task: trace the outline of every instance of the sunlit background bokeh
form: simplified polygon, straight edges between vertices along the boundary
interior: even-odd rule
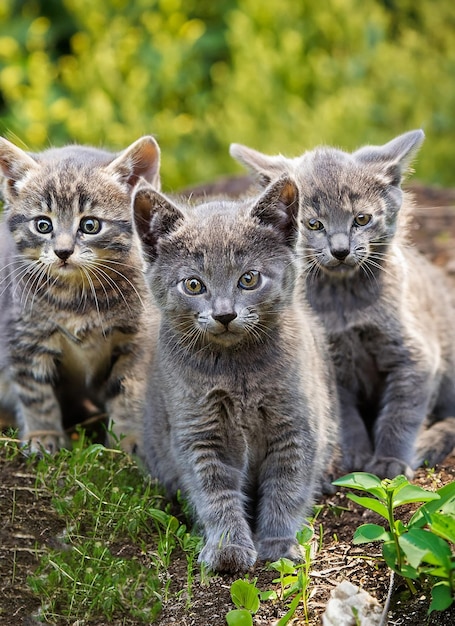
[[[455,2],[447,0],[0,0],[0,133],[30,151],[75,141],[119,150],[144,134],[153,133],[161,145],[163,189],[173,190],[242,170],[227,154],[230,142],[242,142],[265,152],[293,156],[322,143],[352,149],[366,143],[384,143],[399,133],[421,126],[428,136],[416,164],[416,178],[429,183],[455,186]]]

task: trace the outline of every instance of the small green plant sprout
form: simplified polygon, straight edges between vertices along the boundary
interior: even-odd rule
[[[228,612],[226,616],[226,620],[229,626],[252,626],[253,622],[252,615],[259,610],[262,592],[256,587],[257,577],[250,582],[248,579],[240,579],[233,582],[230,589],[232,601],[237,608]]]
[[[428,491],[418,486],[410,484],[406,477],[401,475],[394,478],[381,480],[375,475],[359,472],[354,472],[334,481],[334,485],[366,492],[370,496],[361,496],[351,493],[346,494],[352,501],[378,514],[387,521],[387,527],[376,524],[363,524],[356,529],[353,540],[355,544],[382,541],[382,555],[389,568],[404,577],[411,591],[417,591],[413,582],[422,576],[430,576],[431,581],[435,581],[431,589],[432,600],[429,609],[429,614],[434,610],[445,610],[455,601],[455,558],[451,547],[455,542],[455,481],[434,492]],[[416,502],[424,502],[406,524],[396,516],[396,507]]]
[[[279,572],[280,576],[272,582],[280,584],[280,599],[287,600],[293,597],[287,613],[277,622],[277,626],[285,626],[293,616],[300,603],[303,604],[305,623],[308,623],[309,615],[309,611],[308,607],[310,591],[310,568],[313,556],[314,544],[314,531],[312,527],[308,526],[304,526],[297,534],[297,539],[302,550],[303,559],[302,563],[295,565],[291,560],[284,558],[270,564],[270,568],[274,569]]]

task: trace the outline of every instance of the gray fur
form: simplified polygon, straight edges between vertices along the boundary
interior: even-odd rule
[[[138,222],[150,259],[150,282],[161,316],[156,360],[151,371],[145,427],[146,455],[151,474],[163,484],[170,496],[180,488],[193,506],[207,540],[199,558],[215,571],[247,571],[257,560],[297,556],[295,536],[311,506],[331,458],[337,436],[337,405],[325,361],[324,333],[311,312],[302,308],[295,286],[298,269],[296,246],[297,187],[286,178],[271,186],[260,198],[241,201],[210,201],[196,207],[182,202],[174,203],[151,189],[138,189],[135,202],[135,214],[144,218]],[[242,289],[239,281],[255,281],[252,270],[261,272],[257,289]],[[190,288],[203,282],[204,288],[197,296],[186,293],[184,280],[191,279]]]
[[[423,132],[418,130],[402,135],[383,146],[367,146],[351,154],[330,148],[320,148],[293,159],[270,157],[236,144],[231,145],[231,154],[258,174],[263,184],[287,172],[297,179],[300,192],[300,213],[301,253],[307,297],[326,327],[336,371],[341,409],[345,470],[367,470],[382,476],[392,476],[399,473],[412,474],[412,469],[426,461],[432,464],[441,461],[455,446],[455,350],[454,309],[450,289],[441,270],[432,265],[410,245],[407,239],[407,224],[411,203],[400,187],[403,175],[424,137]],[[427,419],[437,423],[427,430],[424,426]]]
[[[54,451],[66,444],[64,426],[80,421],[84,415],[84,402],[89,401],[108,412],[116,435],[126,435],[122,445],[130,451],[136,446],[143,410],[147,364],[150,359],[148,337],[151,331],[148,323],[149,297],[141,243],[134,229],[131,194],[141,176],[159,187],[159,149],[153,137],[143,137],[118,155],[83,146],[69,146],[30,155],[0,137],[0,167],[3,173],[5,206],[0,230],[0,388],[6,392],[1,402],[16,415],[22,440],[34,451]],[[88,233],[81,230],[97,224],[97,219],[101,227],[98,233]],[[44,226],[50,229],[48,233],[38,231]]]

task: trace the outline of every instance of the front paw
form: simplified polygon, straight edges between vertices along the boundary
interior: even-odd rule
[[[257,559],[257,553],[253,545],[223,544],[220,542],[216,544],[212,543],[206,544],[200,554],[198,561],[207,564],[210,570],[222,573],[245,573],[253,567]]]
[[[259,540],[257,547],[259,559],[265,561],[275,561],[281,558],[286,558],[295,561],[302,561],[302,555],[295,537],[288,537],[284,538],[280,537],[272,537]]]
[[[413,477],[414,473],[410,466],[403,460],[393,457],[378,457],[374,456],[371,460],[365,467],[365,471],[376,475],[381,478],[393,478],[398,475],[405,475],[410,481]]]
[[[350,447],[344,449],[343,452],[342,464],[344,472],[361,471],[366,471],[365,467],[370,463],[374,453],[370,447]]]
[[[23,440],[24,449],[26,453],[35,453],[42,456],[45,453],[54,454],[62,448],[67,447],[67,439],[64,432],[55,430],[57,431],[36,431],[30,432],[26,435],[24,435]]]

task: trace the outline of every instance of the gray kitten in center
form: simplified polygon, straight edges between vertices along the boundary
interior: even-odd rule
[[[411,205],[401,186],[402,177],[424,137],[423,132],[419,130],[403,134],[383,146],[367,146],[351,154],[331,148],[318,148],[292,160],[283,156],[268,156],[234,143],[230,153],[258,174],[264,185],[286,173],[295,176],[300,190],[300,222],[302,266],[305,272],[305,291],[312,306],[325,325],[335,366],[340,403],[345,470],[363,470],[390,477],[400,473],[412,474],[412,469],[426,460],[432,465],[442,460],[455,446],[455,338],[453,296],[442,271],[430,263],[409,245],[407,224]],[[433,424],[429,429],[422,429],[427,419]]]
[[[303,309],[295,286],[298,269],[296,246],[298,194],[294,183],[285,177],[269,187],[260,198],[237,201],[210,201],[198,206],[173,202],[150,188],[139,189],[135,198],[135,215],[150,262],[150,285],[162,317],[155,358],[151,371],[145,423],[145,450],[151,474],[163,484],[171,496],[180,488],[193,506],[207,541],[199,557],[213,570],[233,572],[248,570],[258,558],[274,560],[280,557],[297,557],[296,534],[310,508],[330,460],[337,436],[337,409],[331,377],[325,363],[324,332],[310,311]]]

